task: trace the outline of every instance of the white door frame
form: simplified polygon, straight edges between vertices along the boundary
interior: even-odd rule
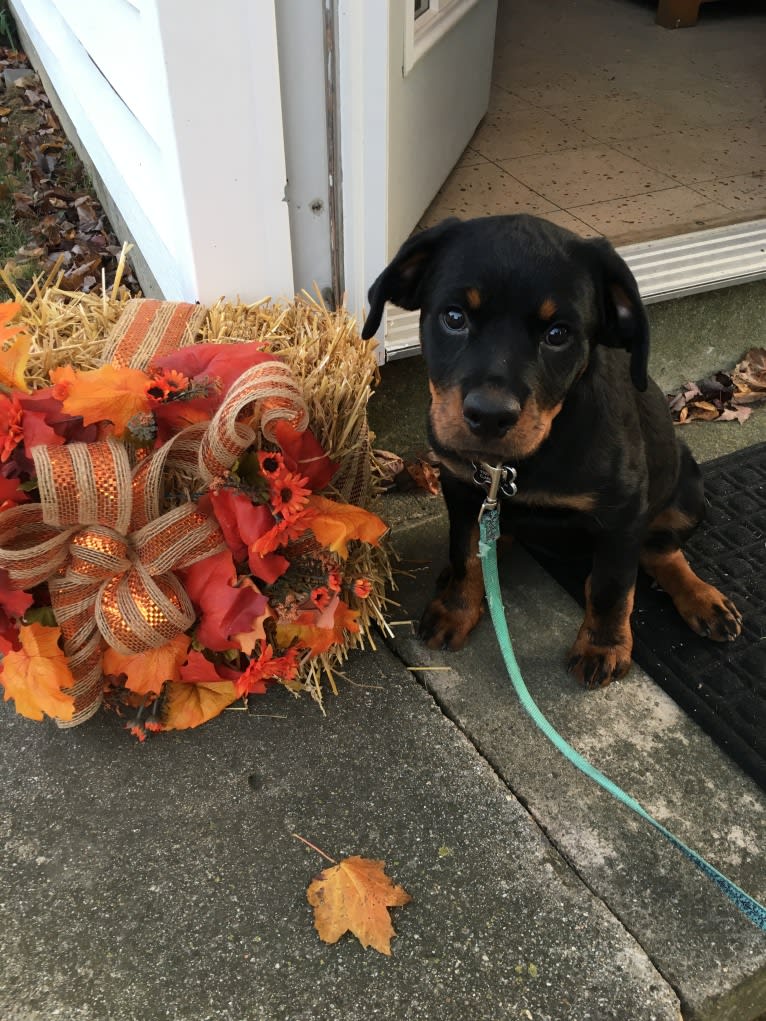
[[[389,0],[334,0],[337,4],[337,91],[340,115],[340,131],[342,223],[344,289],[347,308],[361,323],[366,309],[368,286],[384,266],[388,256],[387,139],[388,107],[387,87],[389,68]],[[379,362],[384,360],[382,343],[379,348]]]

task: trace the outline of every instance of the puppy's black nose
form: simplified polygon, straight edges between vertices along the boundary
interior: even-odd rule
[[[477,389],[467,394],[463,402],[463,416],[472,433],[488,438],[497,438],[506,434],[519,418],[521,409],[518,401],[512,397],[493,390]]]

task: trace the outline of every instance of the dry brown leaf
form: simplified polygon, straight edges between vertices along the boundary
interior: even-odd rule
[[[763,399],[766,391],[766,348],[754,348],[749,350],[737,365],[733,375],[733,380],[738,389],[749,391],[762,391],[759,399]]]
[[[735,404],[733,407],[724,409],[720,416],[721,421],[737,420],[740,424],[745,422],[752,413],[752,408]]]
[[[388,908],[407,904],[412,899],[403,887],[395,885],[384,871],[385,863],[353,855],[331,868],[326,869],[312,881],[307,890],[307,898],[314,910],[315,926],[321,939],[328,943],[336,943],[346,931],[352,932],[366,948],[371,946],[381,953],[390,956],[390,941],[396,934],[392,926]]]
[[[720,413],[719,409],[711,402],[701,401],[694,401],[689,404],[689,418],[693,420],[713,420],[719,417]]]
[[[375,449],[373,453],[382,484],[387,488],[393,487],[396,481],[396,477],[404,470],[404,461],[402,457],[394,452],[385,450]]]
[[[415,483],[417,487],[424,490],[432,495],[438,495],[440,491],[439,473],[438,468],[430,464],[423,459],[419,459],[415,462],[406,464],[406,470]]]

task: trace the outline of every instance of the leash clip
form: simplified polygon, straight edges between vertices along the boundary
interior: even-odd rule
[[[507,465],[492,465],[486,462],[472,462],[474,470],[473,479],[476,484],[486,489],[486,496],[479,513],[480,523],[484,513],[496,510],[499,496],[512,497],[518,492],[515,482],[517,475],[517,469]]]

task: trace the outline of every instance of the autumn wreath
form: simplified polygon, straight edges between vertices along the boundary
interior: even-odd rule
[[[360,341],[352,318],[303,297],[290,304],[195,306],[125,298],[117,285],[110,298],[92,298],[49,289],[0,306],[0,645],[3,695],[25,716],[72,726],[90,717],[103,704],[127,716],[126,726],[142,740],[147,731],[193,727],[276,682],[321,699],[322,686],[348,648],[370,637],[370,622],[382,618],[388,561],[380,542],[387,525],[368,509],[375,490],[365,411],[376,366],[371,347]]]

